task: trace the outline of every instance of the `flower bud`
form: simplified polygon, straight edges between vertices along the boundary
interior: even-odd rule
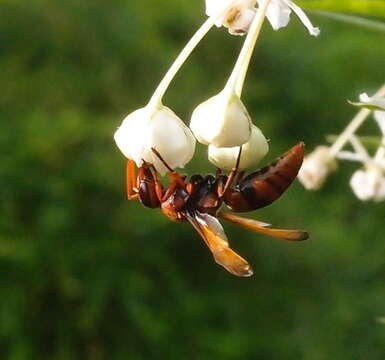
[[[217,27],[225,26],[229,29],[229,33],[233,35],[243,35],[248,31],[252,21],[256,13],[255,6],[256,0],[238,0],[234,2],[232,7],[227,11],[225,15],[219,18],[216,22]],[[225,3],[224,1],[216,0],[206,0],[206,13],[209,17],[219,13],[223,7]]]
[[[242,149],[239,167],[240,170],[253,167],[267,154],[269,147],[268,142],[259,128],[252,124],[252,132],[249,141],[242,145]],[[210,145],[208,149],[208,155],[209,161],[219,168],[228,171],[235,167],[239,153],[239,146],[227,148],[220,148]]]
[[[352,176],[350,181],[350,185],[352,189],[355,194],[360,200],[365,201],[374,200],[375,202],[379,202],[385,200],[385,180],[383,172],[378,166],[373,165],[369,165],[365,170],[357,170]]]
[[[330,149],[325,146],[318,146],[315,150],[304,159],[302,166],[298,174],[298,178],[299,180],[307,190],[318,190],[323,184],[330,173],[336,170],[337,166],[337,162],[334,157],[330,153]]]
[[[144,107],[131,113],[123,120],[122,124],[114,134],[114,138],[118,147],[126,157],[135,161],[138,167],[142,166],[143,161],[153,164],[159,173],[163,174],[168,171],[160,160],[151,149],[155,148],[171,168],[184,167],[191,159],[195,150],[195,139],[190,130],[172,110],[167,107],[163,106],[154,112],[150,112],[148,108]]]
[[[251,120],[247,110],[238,96],[233,93],[229,98],[223,90],[217,95],[198,105],[193,112],[190,124],[190,127],[198,141],[206,145],[213,145],[217,147],[232,147],[242,145],[248,141],[251,133]]]

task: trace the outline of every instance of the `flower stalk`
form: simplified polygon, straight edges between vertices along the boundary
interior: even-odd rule
[[[339,136],[330,148],[330,154],[335,157],[339,151],[340,152],[347,142],[351,140],[351,139],[354,134],[365,121],[371,113],[371,110],[365,109],[361,109],[346,128]],[[374,96],[377,97],[385,96],[385,83],[377,92]]]
[[[226,84],[225,89],[229,97],[234,93],[239,97],[241,97],[243,87],[245,79],[251,58],[265,18],[266,12],[271,0],[263,0],[258,8],[255,16],[251,24],[249,31],[235,65],[231,74]]]
[[[209,17],[202,25],[187,43],[169,69],[159,84],[151,98],[147,106],[153,113],[162,106],[162,99],[164,95],[177,73],[195,48],[214,25],[216,21],[226,13],[230,9],[233,4],[235,0],[229,0],[226,5],[219,13]]]
[[[271,0],[264,0],[258,9],[250,27],[243,46],[228,80],[224,88],[216,95],[198,105],[193,111],[190,123],[190,127],[198,141],[205,145],[212,145],[217,148],[230,148],[240,146],[246,143],[250,138],[252,131],[252,122],[247,110],[240,98],[247,69],[266,14],[267,9]]]

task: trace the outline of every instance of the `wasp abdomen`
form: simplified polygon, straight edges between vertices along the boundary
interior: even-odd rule
[[[233,188],[228,190],[224,198],[226,205],[232,210],[236,212],[243,212],[250,211],[267,206],[280,197],[295,179],[302,164],[304,153],[304,143],[299,143],[274,162],[263,168],[245,177],[238,185]]]

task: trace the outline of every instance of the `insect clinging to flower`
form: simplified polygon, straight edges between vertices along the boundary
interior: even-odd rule
[[[308,232],[299,230],[275,229],[264,223],[254,220],[241,217],[221,210],[223,204],[233,212],[243,212],[252,211],[266,206],[272,203],[281,196],[295,179],[303,161],[304,147],[303,143],[299,143],[271,164],[246,176],[239,168],[242,152],[240,146],[237,161],[234,168],[226,176],[218,169],[216,175],[192,175],[188,181],[186,176],[180,174],[170,167],[156,149],[152,147],[152,151],[168,170],[171,182],[167,189],[163,186],[158,177],[158,173],[153,165],[144,161],[138,169],[137,176],[135,161],[127,160],[127,194],[129,200],[139,199],[144,206],[151,208],[159,208],[165,216],[174,221],[190,223],[202,238],[212,253],[215,261],[231,273],[237,276],[247,277],[253,275],[253,270],[247,261],[230,248],[228,240],[218,218],[224,219],[254,231],[289,241],[300,241],[308,239]]]

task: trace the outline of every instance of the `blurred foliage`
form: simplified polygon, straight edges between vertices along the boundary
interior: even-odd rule
[[[355,199],[348,186],[349,178],[356,165],[345,164],[319,193],[309,193],[296,183],[278,203],[251,216],[281,227],[303,227],[310,231],[313,240],[300,244],[290,244],[264,237],[230,225],[225,226],[234,247],[254,264],[255,276],[248,279],[234,278],[216,265],[198,235],[187,225],[171,223],[157,211],[143,208],[138,202],[126,202],[124,191],[124,160],[112,141],[112,134],[127,113],[145,104],[167,67],[203,19],[203,1],[173,0],[130,1],[122,0],[100,1],[13,0],[0,2],[0,80],[1,84],[0,179],[0,353],[1,359],[17,360],[128,359],[231,359],[308,360],[338,359],[383,360],[385,352],[385,325],[380,320],[385,314],[384,204],[366,204]],[[303,139],[310,149],[324,140],[324,135],[339,132],[356,111],[345,100],[356,99],[361,90],[372,94],[384,81],[385,36],[313,15],[311,20],[323,30],[319,39],[312,38],[295,17],[287,29],[275,32],[266,24],[252,63],[244,92],[244,99],[255,121],[271,139],[270,160],[298,141]],[[229,36],[223,29],[215,29],[209,34],[177,77],[166,97],[166,103],[187,120],[194,106],[220,89],[224,84],[241,45],[241,39]],[[203,147],[199,147],[197,156],[186,170],[190,174],[212,171]]]
[[[299,0],[298,4],[308,9],[325,10],[330,11],[359,14],[361,16],[365,15],[368,16],[385,17],[385,2],[382,0],[341,0],[337,1],[331,0]]]

